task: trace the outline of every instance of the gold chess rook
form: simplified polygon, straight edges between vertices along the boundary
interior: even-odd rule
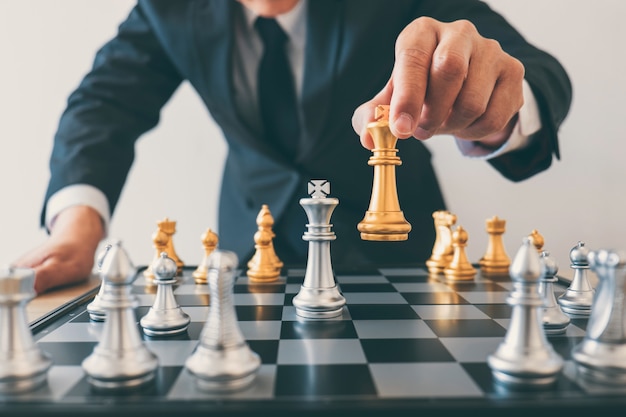
[[[389,128],[389,106],[380,106],[376,107],[376,121],[369,123],[367,128],[373,139],[374,145],[373,153],[367,164],[374,167],[373,185],[369,207],[363,219],[357,226],[361,239],[372,241],[402,241],[408,239],[408,233],[411,229],[411,225],[405,218],[399,204],[396,184],[395,167],[401,165],[401,161],[397,154],[396,145],[398,138],[393,135]]]

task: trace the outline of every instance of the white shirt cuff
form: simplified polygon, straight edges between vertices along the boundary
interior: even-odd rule
[[[82,184],[75,184],[63,188],[51,196],[47,202],[45,224],[47,230],[49,231],[55,220],[57,215],[62,211],[70,207],[79,205],[88,206],[97,211],[102,219],[106,237],[108,234],[110,219],[110,210],[107,198],[102,191],[90,185]]]
[[[512,151],[522,149],[530,143],[532,135],[540,130],[542,126],[536,99],[528,83],[524,78],[523,83],[523,91],[524,103],[518,113],[518,117],[517,122],[512,131],[511,135],[503,145],[494,150],[483,147],[472,141],[455,138],[456,144],[463,155],[470,158],[481,159],[490,159]]]

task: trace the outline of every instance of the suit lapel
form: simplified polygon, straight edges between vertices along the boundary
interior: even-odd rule
[[[234,39],[231,28],[233,16],[233,0],[218,0],[210,1],[206,0],[193,3],[195,8],[192,13],[194,29],[192,31],[199,60],[202,66],[202,75],[206,89],[210,94],[205,95],[211,98],[212,102],[220,103],[225,113],[235,112],[232,90],[232,83],[230,82],[232,61],[230,57]]]
[[[332,84],[335,79],[336,67],[341,45],[343,29],[343,2],[339,0],[308,0],[307,27],[303,85],[302,89],[303,129],[298,155],[300,159],[312,154],[314,149],[323,138],[322,133],[328,120],[332,95]]]

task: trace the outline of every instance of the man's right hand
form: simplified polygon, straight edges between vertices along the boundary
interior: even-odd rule
[[[39,294],[56,287],[77,283],[86,280],[91,274],[95,259],[95,253],[100,242],[104,237],[104,227],[100,215],[90,207],[84,206],[74,206],[63,210],[56,218],[51,228],[49,238],[41,245],[23,255],[13,263],[13,266],[31,268],[35,269],[35,292]]]

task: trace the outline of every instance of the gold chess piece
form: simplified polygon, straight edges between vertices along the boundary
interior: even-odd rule
[[[533,245],[537,250],[540,255],[542,251],[544,244],[544,237],[535,229],[533,229],[529,236]]]
[[[476,274],[476,270],[468,260],[465,250],[468,239],[468,233],[463,227],[459,225],[452,234],[452,243],[454,250],[452,261],[450,263],[444,270],[444,274],[447,280],[454,281],[459,281],[472,280]]]
[[[172,221],[166,217],[161,221],[157,222],[157,229],[152,236],[153,244],[156,251],[153,262],[159,259],[162,252],[166,252],[168,256],[176,262],[177,268],[177,276],[182,275],[184,264],[180,258],[176,254],[173,244],[173,236],[176,231],[176,221]],[[154,280],[154,275],[150,266],[144,271],[144,275],[147,279]]]
[[[278,279],[283,263],[276,254],[273,243],[273,239],[275,235],[272,229],[274,221],[268,206],[264,204],[259,213],[256,220],[258,229],[254,236],[255,246],[256,251],[254,255],[247,264],[248,268],[247,275],[252,282],[270,282]]]
[[[199,284],[207,284],[208,265],[208,261],[210,254],[214,251],[218,244],[218,235],[209,228],[201,235],[201,240],[204,250],[204,254],[203,258],[201,262],[196,269],[192,274],[196,283]]]
[[[454,249],[452,245],[452,226],[457,222],[457,216],[445,210],[434,211],[432,215],[436,232],[436,237],[431,256],[426,262],[426,266],[432,275],[437,275],[442,273],[444,269],[452,260]]]
[[[374,167],[373,187],[369,207],[362,221],[358,224],[357,228],[360,232],[361,239],[373,241],[402,241],[408,239],[408,233],[411,229],[411,225],[405,218],[400,208],[397,192],[395,166],[401,165],[401,160],[397,155],[396,145],[398,138],[393,135],[389,128],[389,105],[380,105],[376,107],[375,121],[368,124],[367,128],[372,136],[374,143],[373,155],[368,159],[368,165]]]
[[[507,275],[511,262],[503,243],[502,236],[505,231],[506,221],[495,216],[486,220],[486,230],[489,236],[488,244],[485,254],[479,261],[479,265],[482,273],[486,275]]]

